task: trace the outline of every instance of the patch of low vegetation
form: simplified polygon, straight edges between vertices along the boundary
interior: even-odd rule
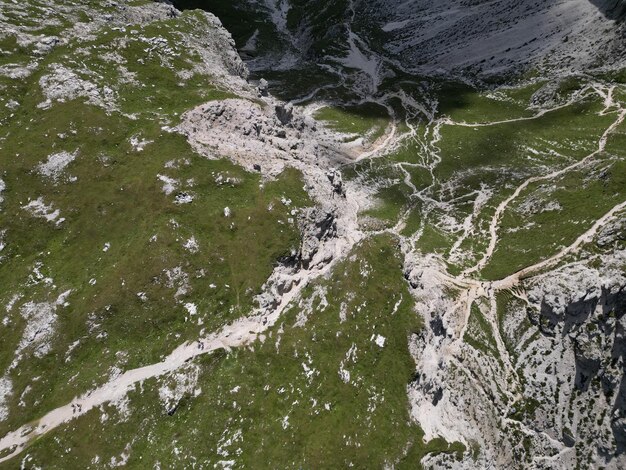
[[[395,225],[404,211],[407,205],[408,195],[408,188],[403,184],[399,184],[386,187],[378,191],[376,198],[376,206],[360,214],[365,217],[372,217],[382,222],[382,226],[389,228]]]
[[[514,410],[510,417],[512,419],[518,421],[533,420],[536,410],[542,405],[539,401],[531,397],[525,397],[524,399],[518,402],[514,406]]]
[[[4,178],[7,187],[4,210],[0,216],[5,232],[4,260],[0,272],[3,288],[0,296],[5,304],[16,294],[22,296],[8,315],[6,326],[0,328],[3,344],[17,345],[24,322],[18,311],[27,301],[48,301],[69,289],[69,307],[61,309],[51,354],[42,358],[25,360],[13,374],[16,391],[30,387],[34,404],[5,423],[11,427],[50,408],[70,400],[77,393],[107,379],[102,373],[112,367],[131,368],[157,361],[177,343],[196,338],[203,329],[211,331],[252,309],[253,300],[278,260],[289,255],[300,243],[293,212],[309,204],[299,173],[287,171],[275,181],[260,185],[259,177],[223,161],[209,161],[193,153],[182,137],[141,126],[141,138],[152,141],[139,153],[128,143],[139,129],[118,117],[112,118],[92,107],[69,102],[42,113],[30,130],[41,124],[50,137],[21,139],[18,131],[6,145],[6,149],[20,148],[22,157],[15,157]],[[65,169],[64,183],[50,181],[36,172],[35,167],[50,154],[65,149],[77,151],[78,157]],[[60,213],[61,224],[34,217],[23,205],[40,197]],[[13,347],[3,348],[3,368],[11,364]],[[192,318],[182,305],[190,303],[196,304],[199,314]],[[93,130],[72,135],[71,129],[80,123]],[[174,189],[169,195],[163,192],[168,180]],[[65,133],[71,137],[61,140],[56,135]],[[14,395],[15,405],[20,399],[20,392]],[[31,384],[32,377],[44,378]],[[42,272],[43,280],[32,272]]]
[[[485,123],[533,116],[533,111],[529,109],[531,95],[540,87],[542,83],[537,83],[519,87],[498,88],[488,91],[479,91],[468,85],[451,82],[439,85],[436,90],[438,98],[438,112],[449,117],[456,122]]]
[[[597,149],[599,138],[615,119],[615,116],[601,116],[597,114],[602,108],[598,98],[575,104],[546,114],[542,117],[530,120],[478,127],[445,126],[442,130],[442,138],[439,144],[442,160],[435,170],[440,181],[448,181],[456,175],[471,175],[482,170],[488,170],[495,176],[499,170],[506,170],[506,174],[513,181],[534,171],[542,171],[547,164],[555,167],[564,166],[587,155]],[[495,178],[485,174],[480,181],[490,184]],[[458,187],[467,189],[468,185],[461,180]]]
[[[320,121],[324,122],[333,130],[343,133],[348,134],[350,140],[354,140],[360,137],[369,142],[374,142],[383,135],[389,123],[389,118],[387,110],[381,106],[373,103],[370,103],[359,106],[341,107],[328,106],[320,109],[315,113],[315,118]]]
[[[412,376],[413,362],[407,347],[409,335],[422,327],[411,307],[410,295],[398,269],[400,261],[393,237],[380,236],[362,243],[347,260],[338,265],[332,276],[308,287],[304,296],[264,337],[249,349],[217,354],[196,360],[200,371],[198,382],[185,393],[169,416],[157,392],[164,382],[151,380],[131,394],[128,418],[121,418],[114,407],[105,407],[80,418],[64,429],[41,438],[27,450],[33,464],[56,462],[61,446],[73,448],[64,463],[81,466],[97,458],[106,461],[125,452],[128,456],[128,465],[146,465],[158,462],[165,467],[188,465],[212,466],[222,460],[236,459],[243,466],[255,466],[260,461],[272,467],[293,468],[311,465],[371,467],[402,461],[415,467],[426,453],[448,452],[456,455],[465,451],[461,443],[449,444],[440,439],[424,443],[422,431],[409,419],[406,387]],[[82,437],[61,443],[56,437],[61,432]],[[408,446],[411,458],[402,458]],[[110,419],[102,422],[105,413]]]
[[[220,90],[207,74],[191,73],[187,80],[175,73],[194,69],[202,60],[181,44],[182,35],[204,30],[203,16],[196,12],[174,19],[117,29],[104,25],[95,37],[58,46],[40,59],[37,68],[25,80],[5,79],[17,104],[3,118],[0,151],[5,157],[2,170],[0,297],[3,307],[0,316],[0,373],[11,381],[11,393],[7,398],[8,418],[0,424],[0,435],[42,415],[125,370],[160,361],[178,345],[246,314],[255,306],[254,299],[276,265],[299,248],[300,236],[296,222],[300,209],[311,204],[298,171],[288,170],[271,182],[226,161],[205,159],[192,150],[184,137],[172,131],[181,111],[204,101],[233,96]],[[67,90],[48,103],[41,82],[61,66],[75,74],[62,79],[54,93],[66,86]],[[36,316],[25,314],[36,306],[43,314]],[[13,50],[10,38],[2,48]]]
[[[485,354],[490,355],[498,360],[499,354],[495,340],[492,326],[487,320],[481,311],[477,303],[474,303],[471,307],[471,311],[467,330],[464,338],[463,338],[466,343]]]
[[[599,161],[580,171],[573,171],[556,180],[531,185],[504,216],[501,223],[498,247],[490,262],[481,273],[486,279],[498,279],[545,259],[558,252],[560,248],[568,246],[614,206],[623,201],[626,196],[626,162],[622,159],[611,160],[606,154],[604,159],[600,156]]]

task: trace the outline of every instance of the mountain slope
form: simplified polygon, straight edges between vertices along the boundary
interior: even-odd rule
[[[152,2],[32,2],[0,4],[0,154],[0,468],[34,468],[260,468],[353,467],[370,468],[623,468],[626,457],[626,277],[626,82],[621,2],[340,1]]]

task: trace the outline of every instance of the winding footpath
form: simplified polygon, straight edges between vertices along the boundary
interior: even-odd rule
[[[501,218],[505,211],[513,200],[514,200],[530,185],[536,182],[554,179],[573,170],[580,168],[605,150],[609,135],[614,132],[617,127],[623,123],[626,117],[626,110],[618,105],[618,114],[616,119],[612,124],[602,135],[599,141],[597,149],[582,159],[566,167],[548,174],[529,178],[516,188],[513,194],[499,204],[489,224],[489,244],[487,249],[483,256],[476,265],[464,271],[460,276],[465,277],[484,268],[491,258],[495,250],[498,240],[498,232]],[[606,109],[617,105],[613,101],[612,96],[612,92],[608,94],[609,103],[605,103]]]
[[[248,317],[242,318],[203,338],[191,343],[183,343],[161,362],[143,367],[127,371],[107,383],[76,398],[69,403],[50,412],[35,422],[24,425],[0,439],[0,463],[7,461],[22,452],[32,440],[102,405],[122,399],[139,384],[149,379],[157,378],[177,370],[196,357],[220,350],[229,350],[246,346],[257,340],[260,335],[276,324],[281,315],[294,300],[300,296],[304,288],[314,280],[331,272],[335,265],[343,259],[363,236],[357,229],[357,215],[361,208],[358,196],[352,199],[344,199],[343,209],[339,215],[340,221],[346,229],[342,237],[321,242],[318,251],[320,258],[307,269],[290,270],[281,266],[277,268],[266,283],[270,286],[275,282],[288,280],[291,287],[289,291],[281,294],[279,304],[266,309],[260,308]],[[332,254],[326,262],[325,253]]]
[[[248,318],[236,322],[226,327],[221,331],[195,343],[184,343],[176,349],[162,362],[127,371],[109,382],[76,398],[69,403],[50,412],[33,424],[27,424],[4,436],[0,441],[0,463],[9,460],[21,452],[30,441],[76,418],[101,405],[121,399],[134,389],[135,385],[149,379],[159,377],[176,370],[195,357],[222,349],[228,349],[240,347],[249,344],[256,339],[258,334],[268,328],[259,320]]]

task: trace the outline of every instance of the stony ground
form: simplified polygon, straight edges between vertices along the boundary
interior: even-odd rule
[[[363,2],[337,2],[313,9],[307,2],[0,1],[0,468],[622,468],[626,443],[626,68],[619,56],[597,68],[579,41],[592,44],[599,29],[618,44],[620,26],[611,15],[622,14],[605,1],[584,25],[575,14],[562,20],[572,31],[588,31],[565,42],[561,30],[545,32],[505,61],[467,57],[444,78],[427,67],[407,68],[406,36],[413,21],[371,14]],[[499,28],[536,20],[548,14],[538,6],[523,13],[515,9]],[[455,15],[451,24],[470,24],[480,10]],[[437,43],[453,47],[455,36],[444,29]],[[551,63],[539,60],[557,37]],[[507,80],[493,78],[494,68],[505,67]]]

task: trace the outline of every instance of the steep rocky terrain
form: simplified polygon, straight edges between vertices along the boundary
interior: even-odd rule
[[[443,74],[458,71],[487,75],[493,75],[524,67],[531,63],[545,73],[555,69],[574,71],[623,63],[623,29],[614,27],[614,19],[624,19],[625,3],[614,0],[600,0],[593,2],[586,0],[534,2],[500,1],[489,2],[473,1],[450,1],[433,3],[425,1],[393,2],[383,0],[367,7],[384,13],[377,18],[385,34],[381,47],[410,70]]]
[[[529,1],[318,0],[176,1],[121,0],[108,2],[31,0],[0,5],[0,468],[623,468],[626,464],[626,112],[625,3],[619,0]]]

